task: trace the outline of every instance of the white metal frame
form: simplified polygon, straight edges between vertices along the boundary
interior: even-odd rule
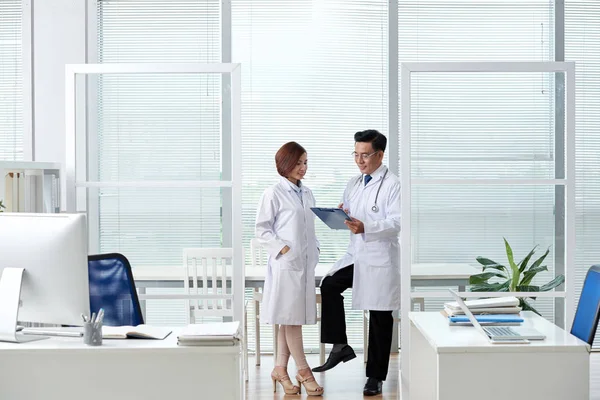
[[[66,64],[65,69],[65,110],[66,148],[64,173],[61,178],[61,210],[69,212],[77,212],[77,188],[126,187],[231,187],[232,198],[241,198],[241,97],[241,66],[237,63],[147,63],[139,64],[125,63],[123,64]],[[77,150],[84,138],[77,136],[76,123],[77,108],[76,97],[76,79],[77,75],[112,74],[147,74],[196,74],[217,73],[229,76],[231,84],[222,89],[224,93],[229,93],[231,100],[230,118],[231,124],[231,180],[215,181],[147,181],[117,182],[89,181],[87,177],[87,171],[77,170]],[[241,203],[231,209],[233,261],[234,271],[233,275],[234,319],[244,323],[244,269],[242,241],[242,214]],[[167,295],[171,300],[182,296]],[[85,179],[78,179],[80,175]]]
[[[23,89],[23,136],[23,160],[35,160],[33,128],[33,65],[32,61],[33,57],[33,19],[32,0],[24,0],[22,3],[22,47]]]
[[[410,311],[411,297],[448,297],[446,292],[411,293],[411,246],[406,244],[411,244],[411,185],[463,184],[544,185],[561,185],[565,187],[565,214],[566,220],[565,243],[565,291],[558,291],[539,293],[529,293],[519,292],[519,295],[543,297],[566,297],[566,326],[571,326],[574,314],[575,219],[575,62],[424,62],[422,63],[400,63],[401,127],[401,180],[402,184],[401,195],[402,224],[401,241],[404,245],[401,253],[402,271],[402,281],[401,285],[402,307],[401,335],[402,345],[402,381],[408,382],[408,372],[410,322],[407,317]],[[491,72],[513,73],[534,72],[565,72],[565,179],[412,179],[411,172],[411,74],[416,73],[440,73],[438,72],[459,73],[470,72],[474,73]],[[514,296],[515,292],[462,292],[461,297],[495,297]]]

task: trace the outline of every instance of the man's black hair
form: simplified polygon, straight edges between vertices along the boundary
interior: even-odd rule
[[[377,130],[370,129],[368,130],[360,131],[354,134],[354,138],[355,142],[364,142],[371,143],[374,151],[385,151],[387,143],[387,138]]]

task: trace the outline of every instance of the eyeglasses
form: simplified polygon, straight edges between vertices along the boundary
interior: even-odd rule
[[[357,152],[353,152],[352,154],[355,159],[360,158],[363,160],[363,161],[368,159],[380,151],[374,151],[373,153],[367,154],[366,153],[358,154]]]

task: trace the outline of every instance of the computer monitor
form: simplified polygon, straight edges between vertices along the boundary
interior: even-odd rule
[[[48,214],[0,213],[0,294],[0,340],[11,340],[15,335],[16,321],[52,324],[83,325],[81,314],[89,315],[90,309],[87,251],[87,230],[85,214]]]

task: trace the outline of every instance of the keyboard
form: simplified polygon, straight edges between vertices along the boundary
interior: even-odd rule
[[[489,327],[484,327],[484,330],[491,336],[513,337],[521,338],[520,334],[509,327],[499,326],[491,327],[487,326]]]

